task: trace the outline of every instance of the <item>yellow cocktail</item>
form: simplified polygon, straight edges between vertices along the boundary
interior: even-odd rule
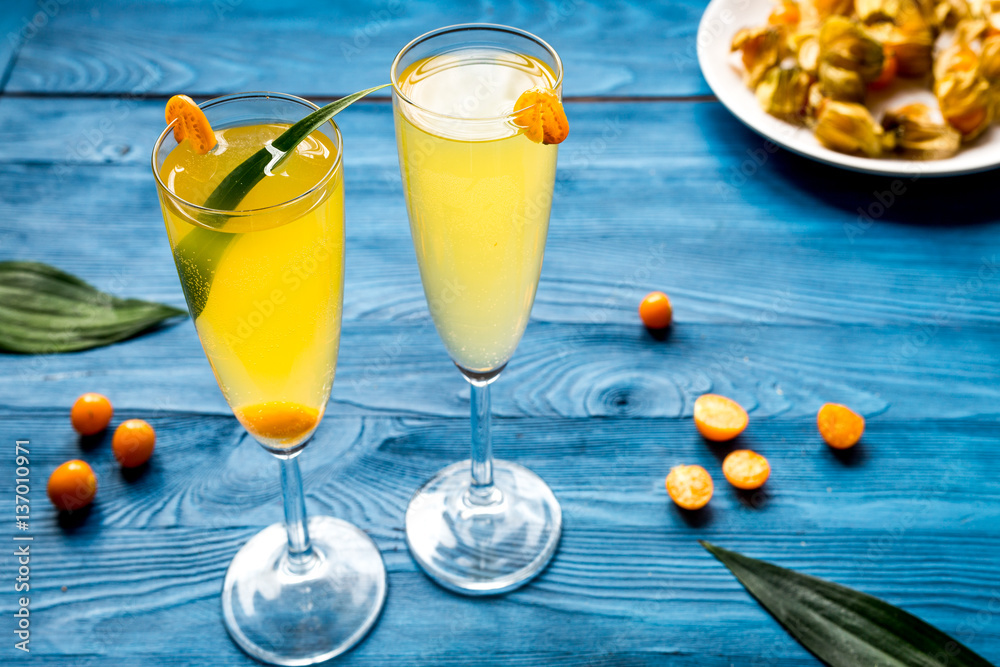
[[[528,322],[542,265],[556,165],[557,149],[528,140],[512,122],[489,120],[510,113],[519,94],[534,87],[552,88],[557,78],[548,65],[533,56],[501,50],[470,49],[420,59],[407,67],[397,79],[398,88],[413,104],[396,104],[397,142],[413,240],[430,311],[439,334],[455,363],[468,370],[483,374],[503,366],[512,356]],[[451,118],[422,110],[446,110]]]
[[[508,363],[527,325],[541,271],[556,170],[557,146],[538,142],[537,124],[524,124],[525,117],[542,118],[540,105],[514,108],[531,95],[544,96],[564,124],[559,98],[563,70],[557,54],[545,43],[524,31],[492,25],[460,25],[431,32],[413,41],[398,54],[392,68],[397,147],[412,236],[429,312],[449,354],[470,384],[472,457],[441,470],[413,496],[406,513],[406,535],[411,554],[428,575],[445,587],[466,594],[498,593],[518,587],[540,572],[554,553],[561,531],[561,509],[545,482],[525,467],[492,458],[489,386]]]
[[[341,327],[344,254],[344,200],[340,134],[326,112],[299,98],[273,93],[248,93],[217,98],[197,108],[191,100],[176,95],[167,105],[178,114],[156,143],[152,163],[171,250],[192,319],[219,385],[232,410],[249,433],[280,461],[285,520],[262,529],[239,550],[228,568],[222,592],[223,618],[233,641],[258,660],[280,665],[304,665],[326,661],[356,644],[376,621],[386,596],[386,573],[378,547],[359,527],[327,515],[307,518],[298,459],[325,412],[335,372]],[[282,132],[301,119],[306,137],[297,144]],[[233,201],[233,211],[207,207],[206,201]],[[292,147],[286,155],[272,144]],[[236,191],[232,198],[214,195]]]
[[[328,196],[306,208],[303,215],[287,222],[271,214],[232,217],[211,233],[233,235],[217,261],[204,306],[194,323],[221,389],[244,427],[264,444],[277,449],[297,446],[311,433],[322,417],[334,378],[341,323],[344,229],[342,175],[340,169],[324,186]],[[176,195],[190,201],[202,201],[235,167],[286,129],[288,125],[270,124],[217,129],[219,148],[206,155],[197,155],[186,141],[176,147],[160,167],[160,177]],[[243,199],[242,209],[264,209],[292,200],[324,180],[324,176],[336,166],[339,150],[327,136],[316,132],[305,139],[283,165],[281,175],[266,178]],[[181,207],[164,206],[164,218],[172,250],[199,227]],[[195,283],[186,276],[183,260],[177,266],[186,288]]]

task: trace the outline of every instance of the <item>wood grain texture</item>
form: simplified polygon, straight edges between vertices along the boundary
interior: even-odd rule
[[[29,0],[6,0],[0,14],[0,92],[4,91],[14,66],[15,61],[24,45],[35,39],[40,31],[43,31],[60,12],[61,8],[57,2],[47,3],[43,6],[37,5]]]
[[[578,0],[503,3],[426,0],[369,0],[347,3],[321,3],[292,0],[276,5],[265,0],[166,1],[136,3],[89,0],[67,4],[49,26],[26,45],[11,78],[8,90],[23,93],[106,93],[171,95],[181,91],[202,96],[247,90],[276,90],[309,96],[346,94],[388,81],[390,64],[398,51],[411,40],[434,28],[461,23],[484,22],[516,26],[548,39],[565,61],[565,89],[568,95],[698,95],[710,92],[698,69],[694,46],[697,22],[706,3],[702,0],[591,3]]]
[[[559,178],[543,275],[534,316],[545,321],[634,323],[636,302],[651,289],[665,289],[674,301],[678,321],[807,325],[815,323],[923,326],[997,325],[998,321],[1000,220],[991,207],[993,175],[907,182],[902,196],[891,195],[893,181],[846,174],[783,152],[768,153],[764,144],[715,103],[647,104],[570,104],[574,133],[561,149]],[[126,103],[119,100],[72,100],[73,114],[65,112],[66,100],[7,99],[0,102],[0,173],[8,185],[0,194],[0,255],[18,255],[31,223],[52,236],[31,253],[98,283],[121,282],[117,291],[178,303],[181,297],[169,258],[147,159],[162,123],[160,101]],[[387,104],[361,104],[337,118],[345,131],[348,232],[347,318],[404,319],[426,313],[412,250],[400,184],[390,108]],[[860,222],[857,209],[870,210],[886,192],[896,200],[878,220]],[[105,249],[113,244],[121,249],[113,266],[106,261]],[[42,137],[28,129],[38,118],[48,127]],[[737,180],[748,160],[756,172]],[[84,236],[67,233],[82,224],[89,230]],[[55,181],[60,197],[44,196]]]
[[[1000,343],[1000,332],[991,327],[941,331],[917,347],[911,329],[768,326],[756,331],[752,342],[740,326],[678,324],[668,342],[655,341],[639,325],[531,323],[515,357],[494,391],[494,412],[502,416],[623,417],[691,417],[694,398],[711,390],[737,399],[758,419],[813,417],[824,401],[845,402],[871,419],[885,414],[894,419],[997,417],[996,351]],[[69,406],[82,391],[104,391],[120,406],[155,411],[189,411],[213,414],[229,413],[201,350],[191,322],[182,322],[132,342],[78,354],[51,356],[3,356],[0,361],[6,381],[0,385],[0,406]],[[331,415],[375,414],[465,417],[468,411],[468,388],[454,368],[428,319],[400,323],[347,322],[344,329]]]
[[[763,494],[743,495],[721,486],[708,511],[688,515],[671,506],[662,486],[663,473],[677,461],[698,462],[716,472],[724,449],[705,446],[687,420],[500,419],[496,429],[498,453],[526,463],[549,480],[565,510],[566,534],[554,562],[534,584],[506,597],[474,601],[441,592],[415,569],[402,540],[402,515],[411,490],[440,466],[462,455],[468,434],[463,419],[328,418],[302,459],[310,509],[343,517],[365,528],[382,548],[393,584],[385,616],[369,640],[345,658],[345,664],[459,664],[462,654],[483,653],[485,664],[603,664],[634,655],[637,664],[748,664],[764,655],[783,665],[810,664],[802,652],[694,540],[703,537],[880,595],[953,632],[989,657],[1000,647],[998,626],[976,621],[1000,595],[995,576],[1000,536],[991,530],[1000,514],[1000,485],[993,474],[1000,457],[992,445],[994,422],[875,422],[853,459],[840,460],[817,440],[811,420],[755,423],[739,442],[769,455],[775,474]],[[185,414],[158,415],[124,412],[122,418],[143,414],[157,427],[161,441],[151,465],[140,476],[125,479],[102,443],[85,452],[99,476],[100,498],[85,521],[68,529],[46,505],[39,505],[34,519],[38,653],[86,665],[82,657],[189,664],[211,650],[212,664],[244,664],[244,660],[226,639],[218,615],[218,589],[232,553],[259,527],[281,518],[275,464],[227,418]],[[33,464],[42,470],[79,451],[62,415],[50,412],[0,414],[8,432],[44,444]],[[176,645],[148,640],[151,627],[160,638],[199,637]]]
[[[714,187],[720,174],[739,167],[756,140],[715,104],[671,104],[667,119],[658,104],[570,104],[576,134],[565,146],[545,265],[531,326],[497,393],[496,408],[503,415],[674,416],[689,414],[692,398],[709,389],[732,394],[761,416],[812,414],[824,400],[845,401],[870,416],[889,410],[894,417],[946,416],[996,414],[997,333],[1000,273],[991,273],[999,225],[989,214],[989,175],[955,181],[918,181],[887,216],[852,240],[845,232],[855,202],[892,187],[890,182],[837,177],[835,197],[819,185],[835,171],[777,152],[727,200]],[[139,136],[150,142],[160,123],[158,102],[137,103],[78,163],[64,163],[62,149],[115,113],[113,100],[75,101],[72,119],[52,100],[5,99],[0,111],[0,173],[9,185],[0,202],[0,257],[48,260],[112,292],[183,305],[146,163],[150,146],[121,151]],[[389,106],[360,105],[344,115],[349,230],[344,340],[334,396],[338,414],[392,413],[458,416],[467,409],[462,386],[430,324],[412,252],[399,183]],[[39,390],[62,404],[99,382],[132,407],[228,413],[188,322],[127,346],[62,357],[9,357],[0,361],[13,378],[0,388],[0,401],[8,405],[34,405]],[[669,342],[654,341],[638,324],[634,305],[651,289],[665,289],[673,299],[677,323]],[[980,219],[957,220],[947,210],[954,197],[979,202]],[[23,131],[32,117],[42,117],[50,131],[36,141]],[[593,155],[592,144],[608,126],[621,130]],[[55,178],[60,197],[45,196]]]

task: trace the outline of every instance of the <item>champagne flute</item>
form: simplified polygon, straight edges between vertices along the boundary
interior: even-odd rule
[[[201,105],[219,141],[210,153],[198,156],[187,142],[176,143],[171,125],[159,136],[152,157],[163,217],[185,296],[201,342],[223,394],[244,428],[280,462],[285,521],[261,530],[241,548],[229,566],[222,592],[223,615],[228,631],[239,646],[255,658],[278,665],[306,665],[330,659],[357,643],[377,620],[386,596],[386,573],[379,549],[363,531],[348,522],[325,516],[307,518],[298,459],[324,414],[334,377],[342,318],[344,237],[342,139],[332,121],[303,140],[277,173],[264,177],[233,212],[208,209],[200,204],[233,168],[317,107],[297,97],[273,93],[247,93],[218,98]]]
[[[466,24],[439,29],[412,40],[396,57],[391,72],[398,153],[411,231],[425,294],[434,324],[451,358],[470,385],[472,458],[444,468],[413,496],[406,513],[406,538],[413,557],[430,577],[448,589],[471,595],[497,593],[514,589],[538,574],[552,557],[561,533],[561,508],[548,486],[535,473],[515,463],[492,459],[490,389],[512,356],[528,321],[541,270],[556,170],[557,146],[531,142],[513,122],[515,100],[526,90],[539,87],[561,92],[562,68],[558,55],[545,42],[522,30],[486,24]]]

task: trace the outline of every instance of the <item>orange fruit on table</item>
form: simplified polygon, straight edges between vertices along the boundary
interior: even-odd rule
[[[108,398],[101,394],[90,392],[79,396],[71,408],[71,422],[73,427],[79,434],[87,436],[95,434],[105,429],[110,422],[113,415],[113,408]]]
[[[645,326],[651,329],[663,329],[671,325],[672,319],[672,307],[669,299],[666,294],[660,291],[655,291],[648,294],[642,301],[639,306],[639,314]]]
[[[702,467],[698,465],[680,465],[672,468],[665,481],[666,489],[672,500],[683,509],[694,510],[704,507],[709,501],[713,495],[714,485],[710,474]]]
[[[146,421],[138,419],[132,419],[124,422],[118,426],[112,440],[112,447],[113,453],[120,465],[126,468],[138,467],[148,461],[153,452],[155,443],[155,431]]]
[[[820,433],[827,444],[836,449],[846,449],[852,447],[860,440],[865,428],[865,421],[863,417],[844,405],[831,403],[822,405],[817,415],[817,425]]]
[[[71,511],[79,509],[91,503],[96,495],[97,487],[97,481],[92,469],[86,462],[79,460],[71,460],[64,463],[54,470],[48,479],[47,491],[48,497],[56,508],[60,510]]]
[[[770,474],[770,466],[766,458],[750,450],[743,449],[730,452],[725,458],[722,465],[723,474],[734,487],[745,490],[757,489],[766,482]]]
[[[719,442],[731,440],[744,431],[748,424],[748,414],[738,403],[724,396],[713,394],[704,394],[695,400],[694,411],[694,420],[697,428],[705,439]]]

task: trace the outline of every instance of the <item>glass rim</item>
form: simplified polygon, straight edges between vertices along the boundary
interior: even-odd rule
[[[401,100],[424,113],[430,114],[436,117],[468,123],[505,121],[516,115],[519,110],[516,109],[505,115],[485,118],[465,118],[435,111],[419,105],[409,98],[400,90],[397,73],[398,66],[403,56],[419,44],[444,34],[467,31],[480,30],[511,34],[534,42],[545,50],[553,59],[556,65],[554,89],[561,89],[563,78],[563,64],[556,50],[544,40],[530,32],[506,25],[486,23],[465,23],[447,26],[426,32],[407,43],[397,54],[391,65],[390,76],[393,93]]]
[[[335,129],[337,154],[333,164],[317,183],[304,192],[288,200],[260,208],[229,210],[210,208],[190,202],[173,191],[163,182],[156,164],[157,156],[161,145],[176,123],[176,119],[167,125],[155,142],[151,157],[151,167],[159,189],[164,192],[173,200],[200,213],[233,217],[255,215],[291,206],[314,194],[318,189],[327,184],[341,167],[343,158],[343,138],[339,128],[332,118],[327,122]],[[202,110],[221,104],[248,99],[277,99],[297,103],[313,111],[321,108],[312,102],[294,95],[265,91],[251,91],[220,96],[207,100],[198,105]]]

